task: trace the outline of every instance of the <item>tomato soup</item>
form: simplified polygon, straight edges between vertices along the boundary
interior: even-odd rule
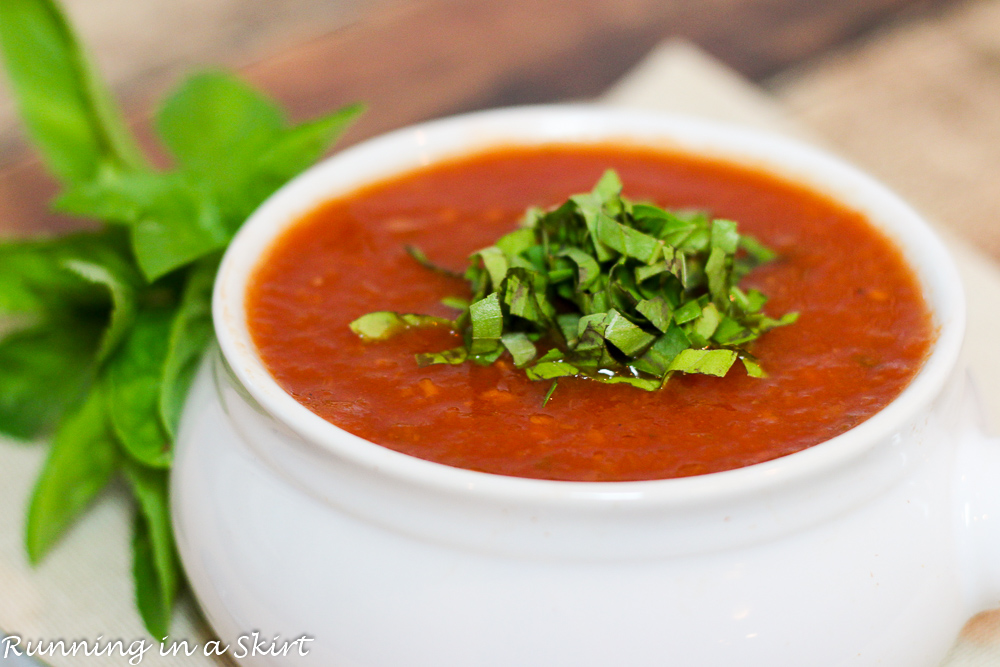
[[[916,278],[896,247],[858,213],[801,186],[747,168],[709,160],[642,149],[600,145],[499,149],[431,166],[384,181],[323,204],[279,236],[254,272],[247,297],[248,326],[263,362],[281,386],[310,410],[349,432],[402,453],[448,465],[505,475],[556,480],[616,481],[672,478],[727,470],[766,461],[816,445],[863,422],[894,399],[913,378],[927,356],[936,332]],[[442,329],[413,329],[382,342],[363,343],[347,325],[366,312],[389,310],[454,317],[455,311],[441,304],[443,297],[469,295],[464,281],[423,268],[404,249],[415,244],[435,263],[462,272],[468,256],[514,228],[527,207],[560,205],[570,194],[587,191],[608,167],[618,171],[627,197],[673,208],[700,208],[731,220],[779,253],[780,258],[753,271],[741,284],[768,294],[767,313],[799,312],[798,323],[768,332],[751,348],[769,376],[752,379],[737,363],[724,378],[676,373],[659,392],[606,384],[583,378],[564,378],[543,408],[550,382],[533,382],[505,356],[489,367],[470,364],[418,367],[413,355],[460,346],[458,335]]]

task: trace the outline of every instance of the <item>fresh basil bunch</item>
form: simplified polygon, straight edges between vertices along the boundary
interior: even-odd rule
[[[76,233],[59,238],[0,241],[0,311],[13,325],[0,342],[0,432],[23,440],[51,435],[52,447],[31,499],[26,528],[26,549],[33,564],[41,560],[67,528],[114,478],[123,476],[135,499],[133,566],[137,606],[150,633],[158,639],[168,633],[172,606],[183,580],[172,537],[168,499],[172,444],[184,398],[199,360],[212,335],[209,298],[220,255],[243,221],[270,193],[321,156],[361,109],[353,105],[311,122],[291,127],[276,104],[231,75],[215,71],[191,76],[169,97],[156,115],[156,128],[176,167],[170,171],[155,170],[145,158],[54,0],[1,0],[0,39],[9,80],[29,134],[63,189],[55,204],[57,210],[105,222],[100,231]]]

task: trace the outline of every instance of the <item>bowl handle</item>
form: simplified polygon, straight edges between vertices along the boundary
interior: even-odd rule
[[[957,503],[959,540],[967,598],[972,606],[972,613],[1000,606],[1000,437],[987,436],[985,414],[979,393],[970,377],[966,387],[964,406],[965,413],[958,436],[956,499]]]

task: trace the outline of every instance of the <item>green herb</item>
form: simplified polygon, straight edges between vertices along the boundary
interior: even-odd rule
[[[101,392],[99,387],[89,392],[82,403],[71,408],[60,421],[49,455],[37,482],[30,504],[26,529],[26,543],[29,559],[37,564],[62,533],[84,510],[89,503],[110,481],[120,464],[121,455],[113,435]]]
[[[133,574],[136,585],[136,603],[150,633],[157,638],[164,637],[169,634],[170,619],[174,601],[182,580],[173,537],[169,512],[168,471],[150,469],[127,459],[123,471],[139,507],[134,520],[133,549]]]
[[[24,440],[52,434],[53,444],[30,502],[25,541],[31,562],[37,563],[112,479],[123,475],[137,502],[132,554],[137,606],[150,633],[157,638],[167,635],[173,603],[182,581],[170,527],[167,493],[173,439],[183,402],[199,360],[212,335],[210,312],[211,288],[221,252],[249,214],[279,186],[320,157],[361,110],[355,105],[302,125],[289,125],[276,104],[228,73],[210,72],[189,77],[161,106],[155,125],[176,166],[171,171],[155,171],[142,153],[54,0],[1,0],[0,39],[8,76],[25,124],[47,164],[64,188],[55,206],[65,212],[106,222],[104,230],[53,238],[0,242],[0,315],[14,315],[14,325],[0,341],[0,432]]]
[[[557,387],[558,383],[558,379],[554,379],[546,395],[543,400],[542,405],[543,409],[546,406],[554,393]]]
[[[748,347],[768,330],[795,322],[795,312],[774,320],[762,312],[767,297],[755,290],[743,291],[737,282],[756,266],[775,257],[775,253],[750,236],[739,235],[735,221],[711,218],[702,211],[669,211],[647,203],[636,203],[621,197],[622,185],[615,171],[608,170],[590,193],[578,194],[551,211],[528,210],[521,228],[499,239],[496,244],[473,253],[465,275],[473,295],[470,302],[449,301],[463,311],[451,326],[464,337],[465,346],[444,352],[417,354],[418,364],[457,364],[469,360],[489,365],[506,351],[531,380],[553,380],[544,403],[550,399],[560,377],[577,376],[611,384],[625,383],[644,390],[657,390],[676,372],[725,376],[738,358],[750,376],[765,377],[765,372]],[[440,318],[380,311],[361,317],[350,325],[364,340],[382,340],[409,326],[442,325]],[[409,248],[409,253],[423,265],[439,271],[418,249]]]

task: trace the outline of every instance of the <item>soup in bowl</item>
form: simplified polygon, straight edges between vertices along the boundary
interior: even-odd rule
[[[291,182],[252,216],[228,251],[217,282],[214,309],[220,351],[205,362],[186,407],[172,483],[175,527],[185,568],[206,615],[223,640],[251,632],[312,637],[308,657],[257,656],[260,664],[465,665],[743,664],[748,665],[937,664],[964,620],[997,594],[989,516],[997,501],[978,480],[996,468],[994,448],[966,427],[965,392],[956,367],[965,318],[961,284],[944,248],[917,214],[878,183],[832,157],[783,139],[690,119],[580,107],[543,107],[484,112],[401,130],[342,152]],[[618,171],[629,199],[726,218],[778,253],[739,284],[768,293],[767,313],[799,312],[798,322],[766,332],[750,348],[768,377],[753,377],[737,364],[722,378],[675,372],[655,391],[567,376],[556,385],[532,380],[505,353],[490,363],[418,365],[414,356],[463,343],[451,327],[414,328],[384,341],[361,341],[349,324],[370,311],[413,311],[448,319],[444,297],[468,298],[463,281],[430,269],[404,249],[410,243],[450,273],[462,271],[466,256],[516,228],[526,206],[550,207],[591,186],[607,167]]]

